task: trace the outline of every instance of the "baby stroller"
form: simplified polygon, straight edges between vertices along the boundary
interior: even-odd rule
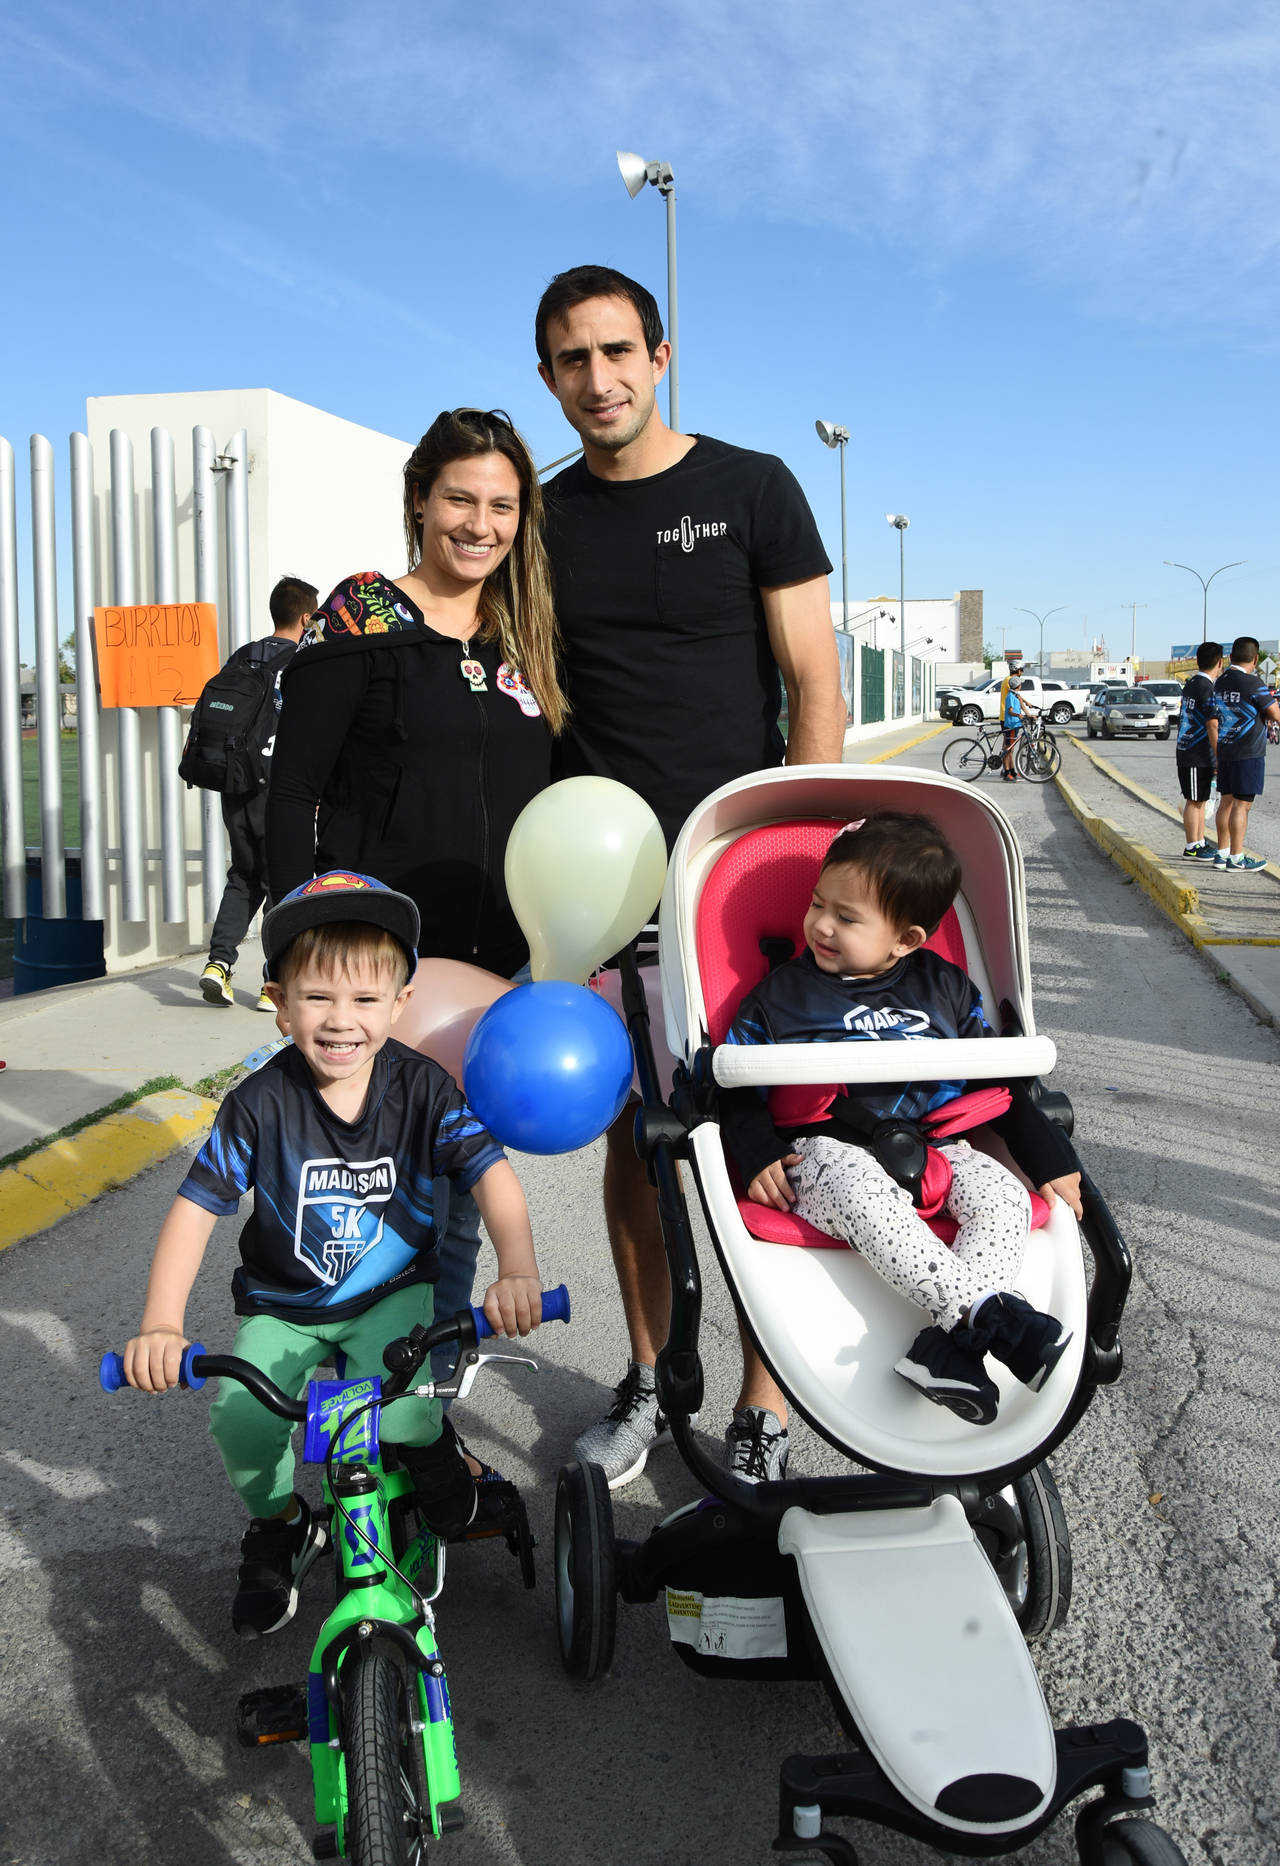
[[[1018,1287],[1075,1332],[1053,1379],[1035,1393],[993,1368],[1002,1394],[998,1422],[979,1428],[926,1401],[892,1371],[921,1316],[851,1252],[787,1215],[745,1202],[732,1180],[717,1125],[718,1086],[902,1080],[903,1044],[719,1047],[740,999],[776,958],[796,949],[819,860],[844,820],[882,809],[921,811],[941,825],[963,864],[962,893],[932,942],[973,976],[999,1038],[926,1046],[929,1079],[1030,1079],[1045,1112],[1071,1130],[1068,1100],[1044,1088],[1055,1046],[1034,1031],[1021,854],[1005,817],[968,785],[919,770],[863,772],[830,765],[756,773],[713,793],[686,822],[671,860],[662,904],[659,964],[667,1040],[680,1065],[669,1100],[657,1082],[642,975],[633,951],[622,955],[623,993],[643,1095],[636,1142],[656,1184],[672,1287],[671,1333],[657,1364],[658,1392],[682,1458],[707,1493],[635,1544],[614,1538],[609,1490],[598,1467],[572,1463],[559,1474],[556,1511],[557,1610],[562,1658],[571,1675],[598,1678],[612,1659],[617,1602],[665,1601],[676,1652],[703,1673],[822,1680],[858,1746],[845,1755],[792,1756],[781,1765],[778,1851],[817,1854],[838,1866],[857,1866],[852,1843],[823,1824],[832,1816],[878,1823],[952,1854],[987,1858],[1023,1848],[1086,1790],[1101,1789],[1078,1813],[1075,1838],[1082,1866],[1186,1866],[1172,1839],[1139,1813],[1151,1808],[1145,1732],[1128,1720],[1055,1731],[1026,1643],[1062,1621],[1071,1594],[1067,1524],[1045,1460],[1122,1366],[1117,1331],[1132,1272],[1128,1251],[1098,1191],[1085,1176],[1081,1226],[1062,1201],[1038,1211]],[[797,1413],[853,1466],[846,1474],[749,1485],[715,1464],[690,1427],[702,1401],[699,1269],[675,1161],[689,1162],[722,1269],[764,1360]],[[1094,1261],[1088,1287],[1081,1241]]]

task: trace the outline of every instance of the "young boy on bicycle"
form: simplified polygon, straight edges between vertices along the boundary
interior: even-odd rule
[[[413,901],[367,876],[332,872],[311,880],[282,899],[262,922],[268,993],[292,1042],[225,1097],[211,1133],[163,1221],[153,1260],[140,1330],[124,1350],[124,1372],[131,1386],[158,1393],[178,1383],[188,1298],[217,1218],[235,1214],[241,1195],[254,1188],[254,1209],[240,1236],[241,1263],[231,1283],[240,1326],[233,1350],[290,1393],[301,1394],[318,1364],[340,1348],[352,1378],[381,1374],[385,1344],[432,1320],[436,1258],[431,1181],[444,1173],[475,1196],[498,1257],[498,1277],[485,1294],[485,1314],[497,1334],[526,1335],[541,1319],[540,1282],[524,1194],[500,1146],[479,1122],[448,1072],[390,1035],[412,992],[420,916]],[[228,1380],[210,1410],[210,1426],[230,1481],[250,1513],[231,1618],[236,1631],[249,1638],[275,1632],[294,1615],[301,1579],[326,1543],[327,1531],[293,1489],[292,1428]],[[403,1397],[387,1408],[381,1431],[413,1478],[422,1517],[441,1538],[460,1532],[474,1516],[478,1489],[440,1402]]]

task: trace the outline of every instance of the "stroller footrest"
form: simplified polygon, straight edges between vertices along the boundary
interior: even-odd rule
[[[975,1537],[957,1498],[943,1495],[928,1507],[820,1517],[794,1507],[783,1516],[777,1546],[795,1559],[806,1606],[832,1676],[871,1754],[897,1792],[929,1819],[959,1832],[1012,1833],[1036,1818],[1053,1796],[1056,1778],[1055,1738],[1039,1680],[1000,1582]]]

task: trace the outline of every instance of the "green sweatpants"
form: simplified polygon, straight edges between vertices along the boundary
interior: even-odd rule
[[[393,1293],[356,1316],[341,1321],[296,1323],[265,1315],[251,1316],[240,1325],[231,1353],[251,1363],[291,1396],[302,1397],[315,1368],[337,1348],[347,1356],[346,1375],[353,1379],[385,1374],[382,1357],[386,1343],[433,1319],[433,1287],[429,1284],[417,1284]],[[218,1396],[209,1409],[209,1424],[230,1481],[252,1517],[277,1515],[289,1504],[294,1488],[293,1424],[266,1409],[236,1381],[222,1379]],[[441,1403],[407,1396],[390,1403],[380,1416],[380,1435],[386,1442],[420,1446],[432,1444],[441,1432]]]

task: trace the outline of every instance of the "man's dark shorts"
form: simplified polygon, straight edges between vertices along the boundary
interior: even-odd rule
[[[1231,763],[1223,761],[1219,763],[1218,784],[1220,795],[1248,802],[1253,800],[1263,791],[1265,760],[1264,756],[1239,760]]]
[[[1209,796],[1215,768],[1209,765],[1184,763],[1179,760],[1177,768],[1181,793],[1186,800],[1195,803],[1205,803]]]

